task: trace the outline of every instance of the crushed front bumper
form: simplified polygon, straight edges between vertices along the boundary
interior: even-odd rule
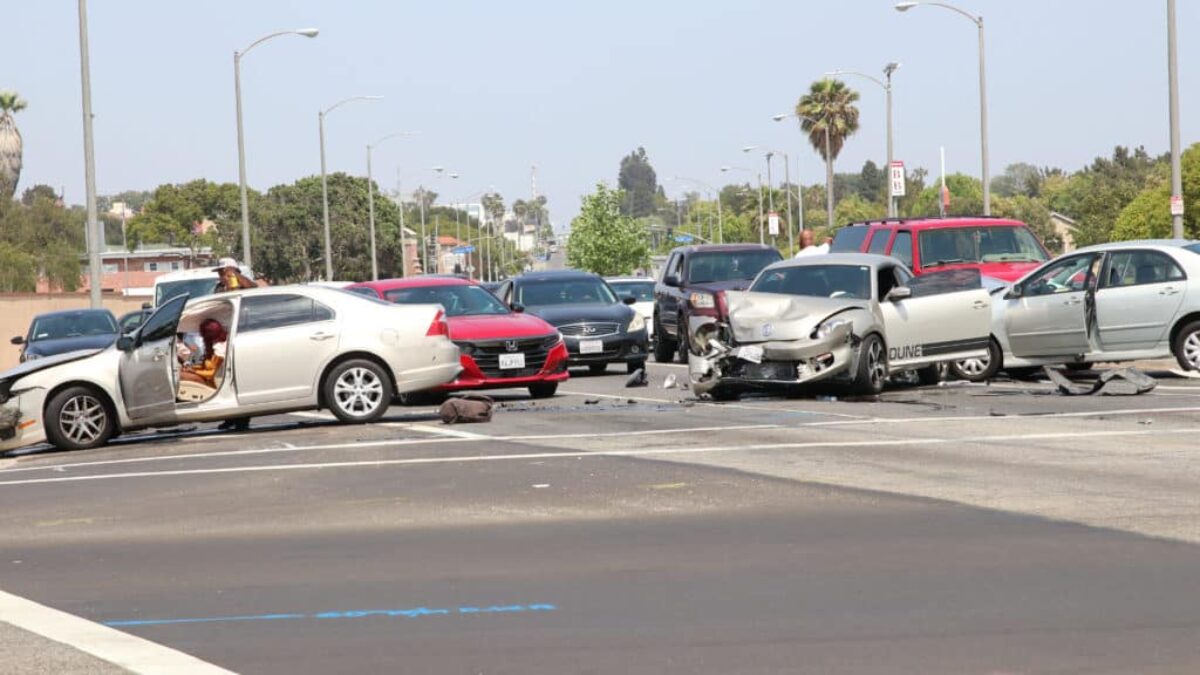
[[[828,335],[820,339],[773,341],[741,345],[723,341],[711,335],[722,331],[713,331],[707,339],[707,350],[699,356],[693,353],[689,361],[689,377],[694,391],[698,394],[708,393],[717,387],[743,389],[785,389],[827,380],[848,372],[852,372],[855,354],[850,323],[837,327]],[[694,335],[693,345],[701,340]]]

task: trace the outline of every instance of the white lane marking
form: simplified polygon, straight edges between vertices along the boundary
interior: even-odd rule
[[[858,420],[844,420],[804,423],[799,426],[841,426],[865,424],[902,424],[926,422],[948,422],[994,420],[1032,420],[1113,416],[1122,416],[1179,412],[1200,412],[1200,407],[1161,407],[1159,408],[1125,409],[1056,413],[1007,415],[937,416],[902,418],[875,417]]]
[[[28,467],[19,467],[0,471],[0,475],[36,471],[63,471],[67,469],[112,465],[175,460],[198,459],[293,452],[391,447],[487,441],[500,442],[510,442],[615,437],[621,437],[750,430],[777,429],[781,426],[774,424],[742,425],[675,428],[610,432],[520,435],[510,436],[486,436],[434,438],[396,439],[302,446],[282,442],[280,447],[151,456]],[[381,426],[399,425],[404,423],[390,423]]]
[[[326,412],[314,411],[300,411],[296,412],[284,413],[288,416],[302,417],[306,418],[332,421],[336,419],[332,414]]]
[[[479,439],[496,439],[492,436],[457,429],[421,424],[390,423],[383,426],[392,426],[393,424],[415,431],[453,438],[474,440]]]
[[[182,675],[233,675],[230,671],[171,648],[150,641],[8,593],[0,591],[0,623],[6,623],[66,645],[141,675],[161,674]]]
[[[708,401],[692,400],[696,405],[713,405],[721,408],[751,410],[761,412],[792,412],[834,417],[857,419],[868,419],[868,416],[832,412],[761,406],[756,406],[748,404],[728,403],[715,404]],[[564,394],[618,400],[630,400],[672,404],[678,404],[682,402],[677,399],[667,399],[609,394],[594,392],[570,391],[559,390]]]
[[[826,448],[883,447],[956,444],[961,445],[975,443],[1093,438],[1184,435],[1200,433],[1200,426],[1186,429],[1121,430],[1090,432],[1066,432],[981,436],[972,439],[931,437],[921,438],[851,441],[758,444],[732,447],[728,446],[643,448],[628,450],[572,451],[414,458],[248,466],[200,469],[130,472],[125,473],[0,481],[0,486],[7,486],[122,479],[217,474],[224,474],[344,468],[508,461],[540,459],[599,457],[633,457],[644,456]]]

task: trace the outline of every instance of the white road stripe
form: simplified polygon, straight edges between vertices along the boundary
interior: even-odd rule
[[[495,437],[484,434],[476,433],[449,427],[441,427],[423,424],[390,423],[383,426],[392,426],[394,425],[424,433],[454,438],[475,440],[480,439],[485,439],[494,440]]]
[[[0,591],[0,621],[79,650],[140,675],[233,675],[230,671],[171,648],[150,641],[8,593]]]
[[[1079,418],[1189,412],[1200,412],[1200,407],[1161,407],[1157,408],[1102,410],[1073,412],[1000,416],[988,415],[958,416],[936,416],[901,418],[875,417],[857,420],[843,420],[805,423],[799,426],[812,426],[816,427],[857,425],[864,424],[905,424],[927,422],[948,422],[993,420],[991,421],[1025,419],[1034,420],[1068,418]]]
[[[786,408],[759,406],[741,403],[714,403],[707,401],[701,401],[695,400],[696,405],[716,405],[722,408],[772,412],[798,412],[826,416],[859,419],[869,419],[865,416],[825,411],[801,410]],[[667,399],[609,394],[594,392],[568,391],[559,390],[564,394],[600,398],[618,400],[630,400],[651,402],[655,403],[680,404],[680,399]]]
[[[199,459],[294,452],[353,449],[458,443],[473,441],[514,442],[589,438],[650,436],[657,435],[769,429],[781,428],[775,424],[754,424],[748,425],[714,426],[604,432],[502,436],[492,436],[478,435],[463,437],[400,439],[300,446],[284,443],[279,447],[138,457],[27,467],[19,467],[0,471],[0,475],[36,471],[63,471],[69,469],[110,465],[192,459]],[[384,426],[400,425],[405,423],[389,423]]]
[[[1067,432],[982,436],[973,439],[932,437],[924,438],[823,442],[758,444],[732,447],[728,446],[643,448],[630,450],[542,452],[498,455],[478,455],[292,464],[137,472],[1,481],[0,486],[8,486],[121,479],[306,470],[367,467],[508,461],[540,459],[599,457],[628,457],[757,451],[832,448],[917,446],[1064,439],[1190,435],[1200,433],[1200,427],[1182,429],[1138,430],[1121,430],[1090,432]]]

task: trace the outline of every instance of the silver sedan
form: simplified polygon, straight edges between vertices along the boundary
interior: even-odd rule
[[[309,409],[326,408],[344,423],[370,422],[381,417],[397,394],[426,389],[454,380],[461,368],[458,348],[451,342],[443,313],[438,305],[396,305],[333,289],[309,285],[266,288],[204,297],[192,301],[181,295],[162,304],[135,332],[121,336],[110,348],[70,353],[28,362],[0,375],[0,451],[46,441],[66,450],[98,447],[120,432],[187,422],[226,420]]]
[[[987,358],[958,360],[951,367],[957,376],[974,381],[988,380],[1003,368],[1010,371],[1059,364],[1079,369],[1096,362],[1114,362],[1173,357],[1184,370],[1200,370],[1200,242],[1181,240],[1121,241],[1079,249],[1049,262],[1009,286],[994,290],[991,343]]]

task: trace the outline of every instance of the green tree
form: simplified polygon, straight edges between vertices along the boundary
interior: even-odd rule
[[[856,194],[850,194],[837,203],[834,214],[836,227],[850,223],[883,218],[886,214],[886,208],[875,202],[871,202]]]
[[[573,220],[568,243],[568,264],[572,267],[608,276],[629,274],[636,268],[647,265],[649,261],[649,249],[645,230],[621,211],[625,196],[622,190],[613,190],[599,182],[594,193],[584,197],[579,215]]]
[[[1076,243],[1081,246],[1109,241],[1116,219],[1123,209],[1148,186],[1161,180],[1169,170],[1165,157],[1153,158],[1141,147],[1132,150],[1119,146],[1114,149],[1112,158],[1098,157],[1087,167],[1071,176],[1064,182],[1045,183],[1041,189],[1050,209],[1071,216],[1078,224],[1075,235]]]
[[[1024,194],[1019,194],[1009,197],[999,196],[993,197],[993,215],[1011,218],[1026,223],[1050,251],[1057,254],[1062,252],[1063,242],[1054,229],[1050,217],[1050,210],[1043,200]]]
[[[839,80],[826,78],[813,83],[808,92],[800,98],[795,108],[802,129],[808,136],[810,143],[826,163],[826,185],[834,184],[833,163],[839,155],[847,139],[857,131],[859,124],[859,111],[855,105],[860,95]]]
[[[1004,197],[1023,195],[1030,197],[1038,197],[1043,179],[1043,174],[1036,166],[1026,163],[1015,163],[1007,166],[1002,174],[992,179],[991,184],[991,189],[994,194]]]
[[[636,217],[648,216],[655,211],[655,197],[659,190],[656,173],[650,163],[645,148],[639,147],[621,160],[618,178],[618,188],[624,192],[627,201],[622,204],[622,210],[625,215]]]
[[[131,249],[143,244],[165,244],[188,247],[197,250],[202,247],[212,247],[218,255],[227,251],[240,255],[240,193],[237,185],[231,183],[217,184],[201,178],[187,183],[160,185],[139,214],[128,221],[126,233],[128,244]],[[215,231],[204,232],[201,226],[207,220],[217,226]],[[255,192],[251,197],[257,199]]]
[[[59,198],[53,187],[43,184],[38,184],[30,188],[25,189],[21,198],[21,203],[25,206],[32,206],[37,199],[46,199],[52,202],[57,202]]]
[[[946,216],[973,216],[982,213],[982,182],[973,177],[957,173],[946,176],[946,187],[950,194],[950,204],[946,212]],[[940,212],[941,188],[940,181],[935,181],[934,184],[922,190],[910,207],[909,215],[915,217],[937,217]]]
[[[1112,240],[1123,240],[1157,238],[1170,238],[1172,234],[1172,220],[1169,207],[1171,193],[1169,176],[1158,177],[1122,210],[1115,221],[1112,233]],[[1181,162],[1185,211],[1184,218],[1184,235],[1189,238],[1200,238],[1200,188],[1200,144],[1195,144],[1182,153]]]
[[[10,293],[15,292],[31,292],[35,290],[37,279],[37,269],[36,262],[33,256],[8,242],[0,241],[0,292]]]

